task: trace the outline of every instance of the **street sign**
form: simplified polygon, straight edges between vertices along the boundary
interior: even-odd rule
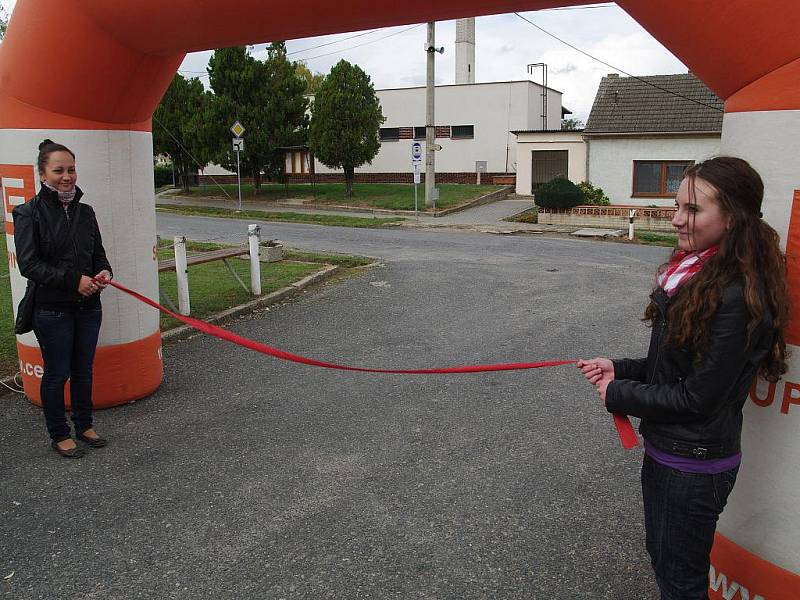
[[[432,150],[436,151],[440,151],[442,150],[442,146],[439,144],[433,144],[432,146]]]
[[[412,144],[412,163],[420,163],[422,159],[422,146],[420,142],[414,141]]]
[[[233,138],[232,142],[233,150],[239,152],[245,151],[244,150],[244,142],[243,138],[238,137],[234,138]]]
[[[230,130],[236,138],[240,138],[244,132],[245,129],[238,119],[237,119],[231,127]]]
[[[418,185],[421,181],[421,174],[420,163],[415,161],[414,166],[414,171],[413,169],[414,177],[414,183]]]

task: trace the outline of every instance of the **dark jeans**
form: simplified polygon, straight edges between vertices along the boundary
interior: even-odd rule
[[[642,483],[647,547],[660,591],[662,600],[708,600],[710,554],[718,519],[735,484],[738,468],[715,475],[687,473],[675,470],[660,464],[645,455],[642,470]]]
[[[58,442],[70,437],[70,430],[65,414],[64,388],[66,381],[70,379],[70,396],[73,422],[76,433],[80,434],[92,427],[92,398],[93,364],[103,311],[99,308],[77,308],[69,310],[49,310],[36,307],[34,311],[33,328],[41,349],[44,366],[40,392],[47,429],[52,440]]]

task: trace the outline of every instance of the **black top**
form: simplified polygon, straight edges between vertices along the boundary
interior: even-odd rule
[[[58,193],[43,185],[35,198],[13,209],[14,233],[17,261],[22,275],[37,284],[36,295],[36,306],[62,308],[84,306],[100,306],[99,293],[85,298],[77,292],[81,276],[92,277],[103,270],[112,271],[106,256],[94,211],[91,206],[82,203],[74,239],[65,245],[71,221],[75,217],[83,192],[78,188],[74,199],[65,209],[58,198]]]
[[[699,359],[687,348],[669,346],[666,341],[669,299],[660,287],[651,296],[660,311],[653,324],[648,357],[641,359],[614,360],[615,379],[607,388],[606,404],[608,411],[641,417],[640,433],[655,447],[674,454],[702,458],[719,458],[739,453],[742,424],[742,409],[759,367],[774,342],[774,327],[768,310],[748,341],[746,331],[749,315],[741,284],[735,284],[724,289],[719,307],[711,319],[708,346]]]

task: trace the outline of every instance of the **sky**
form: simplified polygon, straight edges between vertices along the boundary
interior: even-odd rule
[[[476,18],[476,81],[481,82],[533,79],[541,84],[541,70],[531,77],[527,72],[527,64],[545,62],[548,66],[548,86],[563,92],[562,104],[573,112],[573,117],[586,122],[601,77],[617,71],[582,54],[543,33],[513,14]],[[593,56],[625,72],[640,76],[686,72],[687,68],[633,19],[613,3],[582,8],[563,8],[521,13],[542,28]],[[425,24],[380,29],[354,38],[359,32],[287,41],[287,49],[291,60],[303,60],[313,72],[327,73],[341,58],[357,64],[371,77],[376,89],[425,85],[425,44],[427,32]],[[436,45],[445,47],[444,55],[436,55],[436,84],[452,84],[455,78],[455,21],[443,21],[436,24]],[[208,81],[205,71],[211,51],[187,54],[179,70],[185,76]],[[262,59],[266,54],[266,43],[252,45],[253,55]],[[16,0],[0,0],[9,13]],[[330,42],[337,42],[321,48],[310,49]]]

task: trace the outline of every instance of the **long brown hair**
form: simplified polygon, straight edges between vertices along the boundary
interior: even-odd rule
[[[672,345],[691,348],[699,357],[708,343],[710,321],[719,306],[724,287],[736,282],[742,283],[749,319],[746,327],[747,343],[766,312],[770,315],[775,335],[772,347],[760,366],[759,373],[769,381],[777,381],[786,371],[786,345],[783,332],[789,318],[789,296],[786,278],[786,259],[780,248],[778,233],[760,217],[764,186],[760,175],[743,159],[727,156],[720,156],[695,164],[687,169],[684,176],[689,179],[690,202],[694,202],[694,179],[701,179],[716,189],[716,199],[725,215],[730,218],[730,226],[720,243],[719,250],[673,299],[669,308],[669,321],[666,341]],[[645,311],[644,320],[652,323],[659,311],[652,301]]]

